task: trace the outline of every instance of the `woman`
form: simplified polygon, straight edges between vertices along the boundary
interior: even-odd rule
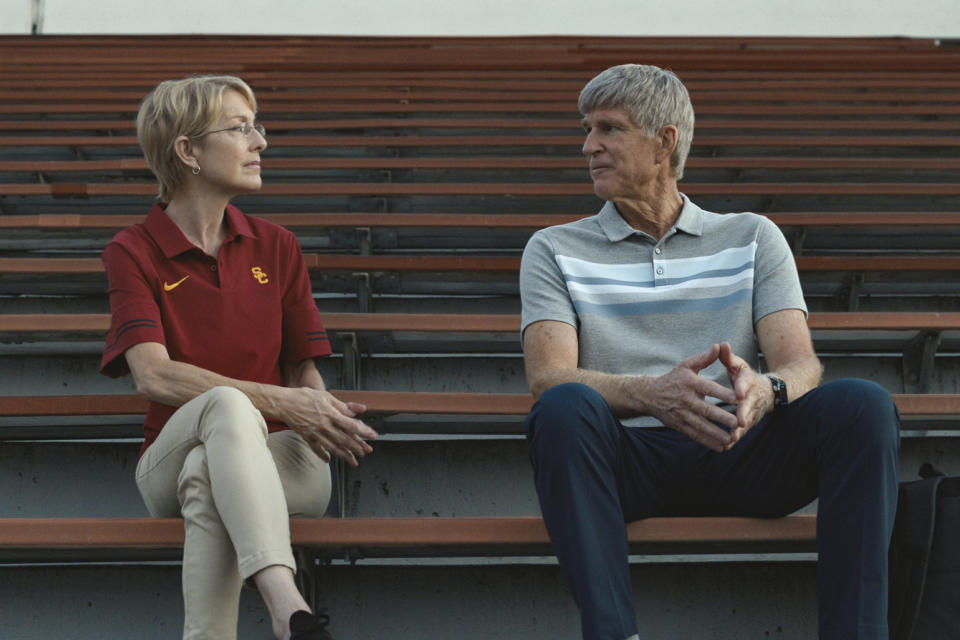
[[[330,354],[330,346],[315,306],[300,248],[292,233],[276,225],[246,216],[228,202],[232,196],[261,188],[260,155],[267,145],[264,128],[255,122],[256,102],[252,91],[239,77],[209,76],[162,82],[142,103],[137,117],[137,135],[149,166],[159,181],[160,197],[144,222],[119,232],[103,251],[113,316],[100,371],[114,377],[130,372],[140,393],[150,400],[136,482],[151,515],[158,517],[184,516],[186,534],[183,560],[184,638],[236,638],[240,589],[245,580],[259,590],[270,612],[274,634],[279,640],[329,638],[326,616],[314,616],[295,586],[288,515],[322,516],[330,498],[329,456],[336,455],[352,465],[372,450],[366,441],[378,435],[357,417],[366,407],[340,401],[328,393],[312,359]]]

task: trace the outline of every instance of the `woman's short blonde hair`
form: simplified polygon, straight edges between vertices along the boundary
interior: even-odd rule
[[[173,144],[179,136],[198,137],[214,125],[221,115],[223,94],[228,88],[237,91],[256,114],[256,100],[252,90],[242,79],[234,76],[216,76],[210,75],[163,81],[141,102],[137,117],[137,137],[147,163],[159,182],[159,198],[163,201],[169,201],[182,185],[187,167],[179,160]]]

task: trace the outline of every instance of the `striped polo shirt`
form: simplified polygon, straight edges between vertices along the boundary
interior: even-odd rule
[[[793,257],[781,232],[771,220],[753,213],[719,214],[704,211],[683,195],[684,206],[675,225],[660,241],[632,227],[621,217],[614,204],[608,201],[597,215],[535,232],[526,246],[521,267],[522,329],[544,319],[569,323],[579,331],[579,367],[608,373],[659,376],[669,371],[683,359],[710,349],[711,344],[728,341],[735,352],[757,370],[760,358],[753,326],[764,316],[783,309],[806,309]],[[730,387],[724,368],[717,362],[700,374]],[[639,416],[622,420],[626,426],[656,426],[660,423],[651,417]]]

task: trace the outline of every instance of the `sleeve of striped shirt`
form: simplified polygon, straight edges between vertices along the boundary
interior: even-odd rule
[[[579,321],[564,278],[556,258],[556,252],[547,234],[539,230],[531,238],[524,250],[521,266],[519,283],[522,303],[521,337],[526,327],[536,322],[546,320],[560,321],[579,328]]]
[[[754,325],[763,317],[777,311],[788,309],[801,309],[806,315],[807,311],[795,261],[787,241],[778,227],[767,218],[761,218],[761,223],[758,228],[756,256],[755,260],[753,321]]]

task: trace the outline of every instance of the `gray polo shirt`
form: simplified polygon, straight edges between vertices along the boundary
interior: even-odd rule
[[[730,342],[733,351],[757,370],[759,364],[754,325],[764,316],[783,309],[806,309],[793,257],[780,230],[769,219],[752,213],[718,214],[702,210],[683,195],[684,204],[676,225],[659,241],[627,224],[612,202],[607,202],[597,215],[535,232],[526,246],[521,267],[522,331],[531,324],[545,319],[568,323],[577,329],[579,337],[579,367],[608,373],[657,376],[667,373],[683,359],[708,350],[713,343]],[[726,370],[716,362],[700,374],[729,387]],[[645,415],[622,420],[626,426],[659,426],[659,421]]]

